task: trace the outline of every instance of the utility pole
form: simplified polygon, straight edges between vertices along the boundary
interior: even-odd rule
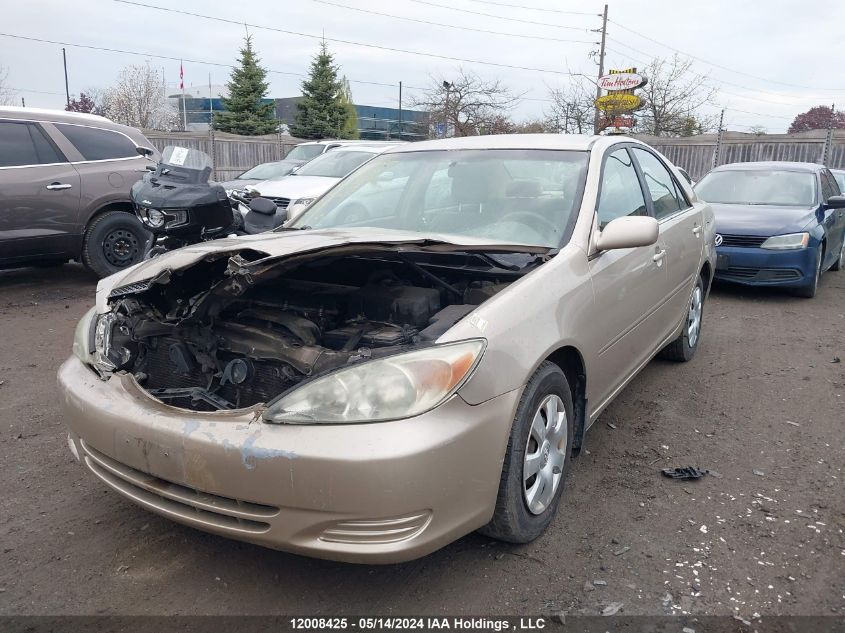
[[[63,61],[64,71],[64,75],[66,91],[66,103],[68,107],[70,104],[69,87],[67,67],[66,53],[66,49],[62,47]]]
[[[444,138],[448,138],[449,116],[449,103],[450,91],[452,86],[449,82],[444,80],[442,84],[446,92],[445,96],[444,117]]]
[[[399,113],[398,115],[399,119],[398,123],[399,133],[399,140],[402,141],[402,120],[403,116],[402,107],[402,80],[399,83]]]
[[[25,108],[26,107],[25,102],[25,98],[23,97],[21,97],[21,106]]]
[[[604,73],[605,50],[607,26],[608,7],[605,3],[602,18],[601,41],[600,45],[598,78],[600,79]],[[600,130],[600,111],[596,105],[594,116],[594,133],[598,134]],[[601,88],[597,80],[596,93],[596,100],[601,96]]]
[[[833,134],[835,115],[835,104],[832,104],[831,109],[831,113],[828,126],[823,153],[822,164],[827,165],[829,159],[833,141]]]
[[[716,167],[719,163],[721,146],[723,137],[723,126],[725,109],[723,108],[720,113],[719,126],[711,165],[711,169]]]

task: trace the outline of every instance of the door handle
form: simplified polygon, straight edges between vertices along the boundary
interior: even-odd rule
[[[653,261],[658,263],[662,261],[666,254],[666,250],[662,249],[654,254],[653,257]]]
[[[693,227],[692,232],[696,237],[699,237],[701,233],[702,229],[700,226],[697,225]]]
[[[72,188],[72,185],[68,183],[63,183],[55,182],[46,186],[46,189],[53,191],[58,190],[64,190]]]

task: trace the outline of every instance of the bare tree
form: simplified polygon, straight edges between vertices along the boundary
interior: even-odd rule
[[[432,77],[430,87],[419,97],[413,100],[413,106],[430,112],[430,120],[433,126],[440,124],[445,126],[443,133],[447,135],[462,136],[496,133],[502,133],[507,127],[508,113],[519,100],[519,96],[515,95],[498,80],[486,81],[473,73],[460,68],[448,80],[444,77]]]
[[[102,103],[103,110],[106,116],[119,123],[144,129],[171,129],[177,124],[178,116],[176,110],[168,104],[166,93],[166,84],[162,74],[148,64],[127,66],[121,72],[117,83],[104,93]]]
[[[582,76],[573,76],[568,84],[562,87],[550,89],[549,96],[552,101],[550,108],[545,114],[548,128],[560,133],[574,133],[581,134],[592,133],[593,129],[595,108],[594,103],[596,89],[594,83]]]
[[[17,94],[11,87],[8,82],[8,68],[4,66],[0,66],[0,105],[14,105]]]
[[[711,130],[716,125],[716,117],[703,114],[702,107],[715,104],[713,102],[718,90],[707,83],[708,76],[695,73],[692,69],[692,60],[682,58],[676,54],[670,60],[654,59],[643,72],[649,82],[637,92],[644,102],[643,106],[635,115],[637,120],[636,131],[655,136],[686,136]]]

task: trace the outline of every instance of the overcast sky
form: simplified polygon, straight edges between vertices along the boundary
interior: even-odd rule
[[[237,22],[248,21],[255,46],[269,74],[271,97],[295,96],[322,34],[351,83],[356,104],[397,106],[398,88],[365,83],[405,84],[406,107],[414,88],[429,85],[431,75],[449,75],[460,65],[486,78],[497,78],[527,98],[513,112],[518,120],[542,116],[549,88],[567,83],[566,71],[596,74],[597,66],[589,56],[596,48],[602,3],[589,0],[293,0],[266,2],[138,0],[141,4],[162,6]],[[650,58],[672,56],[674,48],[694,58],[695,69],[719,88],[718,105],[726,108],[727,128],[742,131],[758,123],[773,132],[784,132],[794,115],[814,105],[840,102],[845,109],[845,55],[841,44],[845,22],[845,1],[744,0],[609,0],[607,67],[643,66]],[[45,39],[66,44],[70,92],[75,95],[89,87],[107,88],[123,66],[148,61],[163,69],[170,91],[178,92],[179,58],[184,58],[185,86],[206,96],[208,83],[225,84],[246,31],[243,25],[130,5],[112,0],[33,0],[13,3],[6,0],[0,34],[0,66],[7,66],[9,82],[28,106],[63,107],[64,97],[61,44],[30,41],[6,35]],[[352,42],[475,61],[457,61],[357,45]],[[356,11],[347,7],[458,27],[439,26]],[[81,48],[77,45],[122,49],[124,53]],[[527,70],[475,63],[480,61],[541,70]],[[480,33],[467,28],[505,33]]]

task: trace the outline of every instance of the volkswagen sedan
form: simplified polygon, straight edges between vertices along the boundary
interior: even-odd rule
[[[703,308],[714,269],[713,214],[666,159],[645,144],[622,137],[515,135],[448,139],[394,147],[372,159],[309,207],[292,225],[268,234],[205,243],[168,253],[100,282],[95,306],[78,324],[72,354],[58,373],[72,453],[104,485],[149,510],[202,530],[286,551],[351,562],[390,563],[423,556],[474,530],[505,541],[523,543],[538,537],[552,521],[561,498],[570,461],[583,444],[586,431],[621,390],[658,353],[671,360],[689,361],[701,344]],[[373,195],[384,187],[400,195]]]
[[[712,205],[716,217],[717,279],[748,285],[776,286],[790,288],[800,296],[811,298],[816,294],[821,274],[828,270],[840,270],[845,264],[845,200],[833,175],[823,165],[807,163],[773,162],[726,164],[709,172],[695,187],[697,194]]]

